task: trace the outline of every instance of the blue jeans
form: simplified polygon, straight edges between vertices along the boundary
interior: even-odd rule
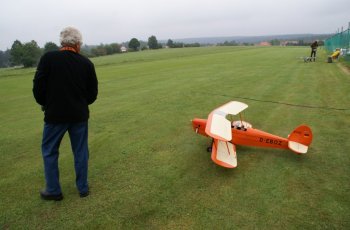
[[[44,165],[46,184],[46,190],[48,193],[56,195],[61,193],[61,189],[59,181],[59,172],[58,165],[59,149],[61,141],[65,133],[68,131],[72,149],[74,156],[74,162],[76,177],[76,185],[80,193],[84,193],[88,191],[88,183],[87,179],[88,175],[88,160],[89,156],[88,145],[88,122],[82,122],[80,123],[61,123],[57,124],[49,123],[44,124],[42,147],[42,153]]]

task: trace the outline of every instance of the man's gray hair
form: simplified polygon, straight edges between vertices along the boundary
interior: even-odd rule
[[[70,45],[72,46],[80,44],[81,46],[82,42],[82,36],[80,32],[80,31],[73,27],[67,27],[63,29],[60,34],[60,42],[62,46],[66,45]]]

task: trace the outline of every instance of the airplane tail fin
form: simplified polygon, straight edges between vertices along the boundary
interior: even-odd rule
[[[311,129],[308,126],[304,125],[300,125],[292,131],[290,135],[288,137],[288,147],[293,151],[298,154],[303,154],[307,153],[308,149],[308,146],[311,144],[313,137]]]

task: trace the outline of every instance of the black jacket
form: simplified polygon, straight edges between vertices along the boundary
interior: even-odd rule
[[[98,83],[93,63],[90,60],[79,54],[71,51],[55,51],[44,54],[41,58],[36,71],[33,82],[33,93],[37,103],[43,106],[45,113],[44,121],[48,123],[61,123],[80,122],[87,121],[89,117],[89,110],[88,105],[93,103],[96,100],[98,92]]]

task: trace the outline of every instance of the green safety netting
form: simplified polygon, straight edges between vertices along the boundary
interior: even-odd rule
[[[341,55],[344,57],[345,61],[350,62],[350,28],[346,30],[336,34],[329,38],[325,40],[324,45],[326,50],[331,53],[335,51],[337,48],[341,49]]]

